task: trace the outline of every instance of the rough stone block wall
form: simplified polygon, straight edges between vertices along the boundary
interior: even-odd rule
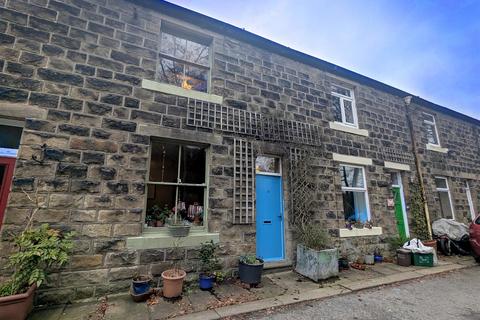
[[[469,183],[474,207],[477,214],[480,209],[480,133],[479,126],[445,114],[417,106],[413,116],[415,141],[418,149],[424,175],[424,181],[432,222],[441,217],[440,204],[435,185],[435,176],[447,177],[454,208],[455,220],[466,223],[471,222],[470,210],[465,189],[465,182]],[[439,136],[441,146],[448,149],[448,153],[440,153],[426,149],[427,137],[422,120],[422,111],[434,115]]]

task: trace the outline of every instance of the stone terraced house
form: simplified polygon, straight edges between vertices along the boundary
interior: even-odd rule
[[[318,227],[328,229],[343,254],[353,255],[387,248],[386,237],[411,233],[410,185],[421,176],[431,221],[443,217],[468,223],[480,206],[480,121],[435,104],[372,79],[286,47],[239,28],[161,0],[0,0],[0,219],[2,236],[0,262],[2,269],[12,248],[11,235],[21,230],[34,204],[25,196],[25,191],[41,205],[34,221],[76,231],[74,254],[65,270],[51,276],[37,297],[40,304],[88,298],[127,289],[133,274],[149,272],[156,277],[175,261],[192,274],[198,268],[197,251],[199,243],[211,240],[219,243],[224,268],[234,269],[239,255],[253,252],[265,259],[268,267],[290,266],[295,258],[292,221],[308,212]],[[181,250],[172,250],[174,242],[166,227],[152,220],[165,209],[173,220],[190,223],[191,231],[180,243]],[[345,227],[348,220],[372,223],[373,227],[349,230]]]

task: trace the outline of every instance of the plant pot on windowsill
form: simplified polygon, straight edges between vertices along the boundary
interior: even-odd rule
[[[246,283],[251,285],[255,285],[260,283],[264,265],[264,261],[261,259],[254,256],[241,256],[239,262],[239,277],[242,283]]]
[[[184,237],[188,236],[191,227],[190,225],[178,224],[168,224],[168,229],[170,233],[173,237]]]
[[[22,320],[26,319],[26,318],[33,308],[33,301],[34,293],[36,289],[36,285],[34,284],[24,293],[1,297],[0,298],[0,319],[18,320]]]

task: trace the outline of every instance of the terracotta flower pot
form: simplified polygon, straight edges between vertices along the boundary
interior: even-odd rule
[[[4,297],[0,297],[0,319],[18,320],[22,320],[26,319],[26,318],[33,308],[33,299],[36,286],[34,283],[25,293],[8,296]]]
[[[167,298],[173,298],[178,297],[182,294],[184,278],[186,277],[186,271],[179,269],[169,269],[162,272],[161,276],[163,280],[163,296]]]

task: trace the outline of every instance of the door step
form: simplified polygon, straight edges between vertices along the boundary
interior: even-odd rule
[[[264,274],[269,274],[286,271],[291,271],[293,267],[292,261],[288,260],[283,260],[285,261],[271,262],[266,262],[264,265]]]

